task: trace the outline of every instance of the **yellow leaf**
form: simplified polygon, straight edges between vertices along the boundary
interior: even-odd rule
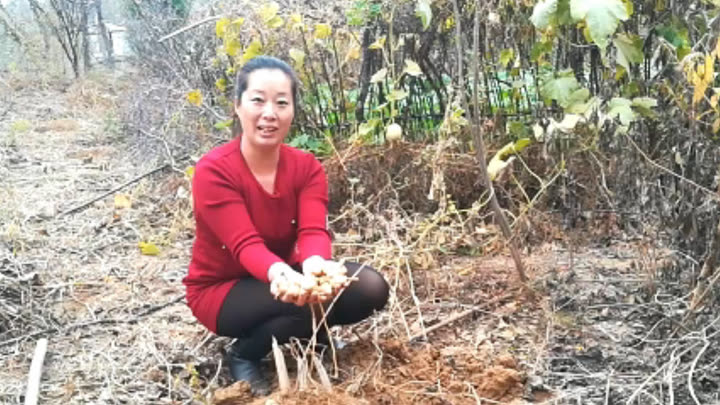
[[[279,28],[283,26],[284,22],[282,18],[278,16],[275,16],[265,24],[272,29],[276,29]]]
[[[332,29],[330,25],[322,23],[319,23],[315,25],[315,30],[314,34],[315,38],[320,39],[324,39],[330,36]]]
[[[131,208],[131,202],[130,197],[126,194],[116,194],[114,197],[114,204],[115,208],[123,209],[127,208]]]
[[[444,25],[445,31],[448,31],[454,28],[455,24],[455,21],[453,16],[449,16],[445,21]]]
[[[141,254],[146,255],[155,256],[159,254],[160,252],[159,248],[154,244],[149,242],[139,242],[138,246],[139,246],[141,253]]]
[[[188,166],[185,170],[184,172],[187,177],[191,179],[194,175],[195,171],[195,167],[193,166]]]
[[[303,22],[302,17],[300,14],[294,13],[296,14],[291,14],[288,20],[288,24],[291,29],[303,28]]]
[[[222,38],[224,35],[226,31],[227,27],[230,23],[230,20],[227,18],[220,18],[216,23],[215,31],[218,38]]]
[[[719,57],[720,57],[720,38],[718,38],[718,40],[716,44],[716,46],[713,52],[714,56]]]
[[[711,96],[710,100],[710,104],[713,109],[717,110],[718,103],[719,97],[720,95],[716,92]]]
[[[368,47],[368,49],[381,49],[383,48],[386,41],[386,37],[385,36],[381,36],[383,37],[378,38],[375,42]]]
[[[189,103],[199,107],[202,103],[203,102],[203,98],[202,94],[200,90],[196,89],[187,93],[186,98]]]
[[[715,57],[711,55],[707,55],[705,61],[704,78],[705,82],[710,83],[714,80],[714,69]]]
[[[513,156],[506,160],[502,160],[496,155],[488,164],[487,170],[491,181],[495,180],[498,174],[504,170],[507,167],[514,161],[515,157]]]
[[[263,21],[266,24],[276,16],[279,9],[279,5],[275,2],[271,2],[263,5],[258,9],[258,13]]]
[[[473,273],[473,268],[471,267],[467,267],[467,268],[460,270],[458,273],[459,276],[465,276],[469,275]]]
[[[225,78],[221,78],[216,80],[215,85],[218,90],[224,93],[227,88],[227,81]]]
[[[708,87],[708,83],[702,80],[698,80],[695,85],[693,97],[693,105],[695,105],[703,99],[706,91]]]
[[[348,50],[348,52],[346,55],[345,60],[354,59],[356,60],[360,58],[360,47],[358,46],[354,46]]]
[[[405,61],[405,65],[404,72],[412,76],[417,77],[423,74],[421,69],[417,63],[410,59],[406,59]]]
[[[235,37],[229,38],[226,37],[225,42],[224,40],[223,48],[225,52],[228,56],[235,57],[239,52],[241,48],[241,44],[238,38]]]
[[[243,55],[243,60],[246,62],[251,59],[261,54],[262,48],[262,44],[259,39],[254,39],[248,46],[245,51]]]
[[[712,126],[713,133],[717,134],[720,129],[720,118],[719,118],[715,120]]]
[[[233,20],[231,24],[233,29],[236,31],[239,31],[240,27],[244,24],[245,18],[241,17],[237,18],[238,19]]]
[[[304,65],[305,54],[304,52],[300,50],[295,48],[291,48],[289,51],[289,55],[292,60],[293,60],[295,67],[295,68],[299,69],[303,67]]]

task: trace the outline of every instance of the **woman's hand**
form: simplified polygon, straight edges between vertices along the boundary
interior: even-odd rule
[[[304,275],[310,277],[316,277],[322,274],[326,265],[326,261],[323,257],[315,255],[310,257],[303,261],[302,266],[302,270]]]
[[[270,281],[270,291],[273,296],[283,302],[292,303],[298,306],[304,306],[308,301],[309,295],[308,290],[312,285],[304,275],[297,272],[285,263],[279,262],[271,265],[268,271],[268,278]]]
[[[304,275],[312,280],[317,286],[309,298],[310,302],[324,302],[332,298],[349,285],[352,280],[347,277],[347,270],[344,265],[338,262],[330,260],[326,260],[319,256],[311,256],[303,262],[302,266]]]

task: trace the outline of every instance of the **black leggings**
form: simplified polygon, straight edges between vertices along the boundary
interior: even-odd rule
[[[293,337],[304,339],[312,337],[312,313],[308,304],[301,307],[274,299],[270,292],[269,285],[254,278],[248,277],[239,280],[229,292],[220,310],[217,322],[217,330],[219,335],[243,339],[236,341],[235,350],[237,355],[248,360],[259,360],[270,352],[273,335],[279,343],[286,343]],[[345,325],[359,322],[385,306],[389,295],[389,287],[382,275],[367,265],[363,266],[357,263],[345,262],[349,277],[357,272],[357,280],[353,282],[343,291],[327,317],[328,325]],[[316,312],[316,316],[320,317],[320,313]]]

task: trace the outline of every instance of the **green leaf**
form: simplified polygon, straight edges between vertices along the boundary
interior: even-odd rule
[[[300,69],[304,66],[305,53],[302,51],[296,48],[291,48],[289,51],[289,55],[290,57],[293,61],[295,65],[295,68]]]
[[[581,88],[571,93],[569,97],[567,98],[566,105],[562,106],[567,110],[572,108],[577,105],[585,103],[590,96],[590,91],[586,88]]]
[[[382,68],[374,74],[372,76],[370,80],[371,83],[377,83],[384,80],[387,74],[387,68]]]
[[[642,116],[649,118],[655,118],[656,114],[653,108],[657,107],[658,103],[656,99],[649,97],[637,97],[632,100],[631,106],[637,110]]]
[[[617,59],[617,63],[625,68],[626,72],[630,72],[630,64],[637,64],[642,62],[644,58],[643,49],[643,41],[641,37],[633,34],[626,34],[622,33],[617,35],[613,42],[618,51]]]
[[[410,59],[405,59],[405,67],[403,71],[405,73],[406,73],[411,76],[416,77],[417,77],[423,74],[421,69],[418,64],[414,61]]]
[[[542,0],[536,4],[530,19],[535,27],[540,30],[545,30],[553,23],[555,15],[558,9],[558,0]]]
[[[427,30],[429,26],[432,19],[432,10],[430,4],[430,0],[418,0],[415,10],[415,15],[421,19],[423,30]]]
[[[404,99],[408,96],[408,93],[403,90],[392,90],[388,96],[389,101],[398,101]]]
[[[214,124],[214,128],[220,130],[227,129],[225,128],[229,128],[233,125],[233,121],[231,118],[230,120],[220,121]]]
[[[571,100],[570,97],[575,91],[579,89],[579,85],[576,79],[572,73],[572,71],[566,71],[561,73],[561,77],[548,80],[545,80],[541,86],[540,92],[543,98],[548,99],[555,100],[564,108],[568,106]]]
[[[552,50],[552,45],[553,45],[552,41],[548,40],[549,41],[544,41],[536,42],[533,46],[531,50],[531,61],[535,62],[539,62],[542,56],[551,52]]]
[[[611,118],[619,117],[620,121],[623,126],[627,126],[636,119],[636,113],[631,109],[632,102],[625,98],[616,98],[611,99],[609,105],[608,116]]]
[[[616,31],[620,21],[624,21],[629,18],[627,9],[621,0],[570,0],[570,9],[573,20],[578,21],[585,20],[589,30],[591,38],[598,46],[601,50],[605,49],[608,43],[608,37]]]
[[[360,124],[358,130],[358,134],[362,137],[366,137],[371,134],[373,133],[373,132],[380,122],[381,121],[375,118],[371,119],[366,122]]]
[[[502,68],[505,68],[511,61],[515,59],[515,53],[513,48],[509,48],[501,51],[499,61]]]

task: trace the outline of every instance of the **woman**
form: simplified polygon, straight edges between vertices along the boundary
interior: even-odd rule
[[[188,275],[184,279],[189,307],[202,324],[219,335],[236,338],[229,351],[228,362],[232,378],[249,382],[254,395],[269,394],[269,382],[260,374],[259,361],[270,352],[272,337],[283,343],[292,337],[309,338],[312,334],[312,312],[303,297],[281,295],[276,299],[268,284],[281,278],[301,283],[305,278],[331,265],[331,241],[326,225],[328,190],[325,172],[313,155],[283,144],[293,120],[297,100],[298,80],[290,67],[279,59],[262,56],[248,61],[237,74],[234,109],[241,128],[233,140],[210,151],[196,164],[193,182],[194,213],[196,221],[196,233]],[[343,290],[327,318],[329,325],[344,325],[358,322],[385,306],[389,289],[384,277],[371,268],[354,263],[345,263],[349,275],[356,273],[357,280]]]

